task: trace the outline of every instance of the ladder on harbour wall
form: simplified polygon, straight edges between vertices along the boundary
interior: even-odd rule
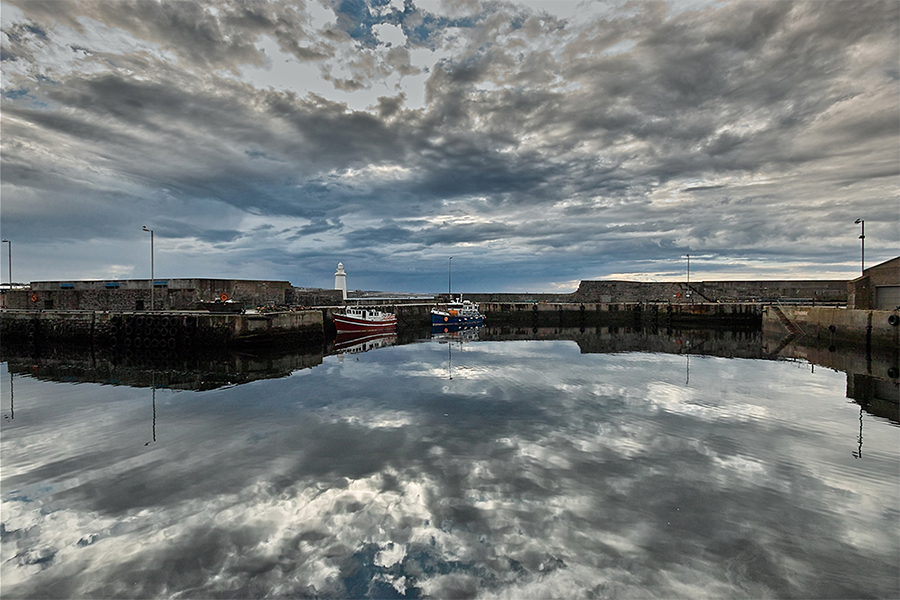
[[[716,300],[707,296],[702,292],[695,287],[687,283],[687,290],[698,295],[704,300],[710,303],[716,303]]]
[[[774,350],[769,353],[769,357],[775,357],[792,342],[804,332],[792,321],[789,319],[780,306],[774,304],[769,306],[778,319],[787,330],[788,334],[781,340]]]
[[[780,306],[774,304],[770,306],[778,319],[791,334],[799,335],[803,331],[798,326],[789,319]]]

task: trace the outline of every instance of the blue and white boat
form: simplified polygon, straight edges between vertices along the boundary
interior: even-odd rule
[[[447,304],[435,306],[431,311],[432,324],[433,332],[444,332],[455,331],[461,329],[483,325],[485,317],[480,311],[478,305],[462,298],[462,293],[458,299],[454,299],[452,293],[452,257],[449,257],[448,266],[448,296],[450,300]]]
[[[431,311],[432,325],[458,328],[463,327],[476,326],[484,323],[485,316],[480,311],[478,305],[468,300],[463,300],[461,296],[458,300],[454,300],[444,305],[434,307]]]

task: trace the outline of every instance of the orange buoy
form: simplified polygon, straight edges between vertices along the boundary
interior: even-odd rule
[[[220,296],[220,300],[224,302],[224,300],[225,302],[228,298],[227,294],[223,293]]]
[[[38,301],[38,297],[36,294],[32,294],[31,299],[32,302],[36,302]]]

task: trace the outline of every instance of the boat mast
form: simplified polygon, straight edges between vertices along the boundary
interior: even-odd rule
[[[448,262],[448,296],[451,302],[452,300],[452,255]]]

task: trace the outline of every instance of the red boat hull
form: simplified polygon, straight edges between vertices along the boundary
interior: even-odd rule
[[[345,315],[335,315],[334,318],[335,327],[338,332],[353,331],[389,331],[395,329],[396,325],[396,317],[385,320],[373,321]]]

